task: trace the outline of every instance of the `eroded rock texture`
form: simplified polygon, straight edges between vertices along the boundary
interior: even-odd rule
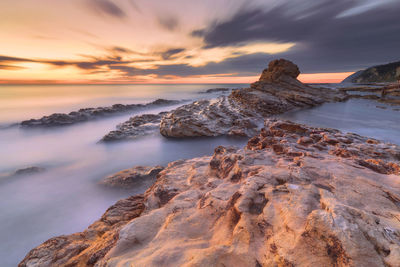
[[[117,125],[115,130],[111,131],[102,138],[101,141],[105,142],[126,140],[133,139],[137,138],[137,137],[149,135],[158,132],[159,127],[162,116],[168,112],[162,112],[157,114],[145,114],[132,117],[127,121]]]
[[[94,266],[96,262],[103,258],[110,249],[114,246],[118,239],[119,230],[129,221],[139,216],[144,209],[143,195],[129,197],[119,201],[108,209],[100,219],[91,225],[84,232],[52,238],[42,244],[29,252],[23,261],[19,265],[19,267],[26,267],[33,266],[37,267],[52,266]]]
[[[252,136],[257,127],[257,123],[261,121],[263,117],[284,112],[298,108],[312,107],[326,102],[335,101],[344,101],[347,97],[345,93],[323,88],[312,88],[300,82],[297,78],[300,72],[297,66],[291,62],[283,59],[271,61],[269,67],[263,71],[259,81],[252,84],[250,88],[234,90],[229,96],[223,96],[215,100],[208,100],[198,101],[178,108],[163,116],[160,126],[160,131],[162,135],[170,137],[201,136],[236,135],[243,135]]]
[[[333,129],[313,128],[285,121],[267,120],[263,130],[256,136],[250,139],[245,149],[218,147],[212,157],[204,157],[170,163],[143,197],[137,199],[139,217],[135,215],[128,221],[121,222],[122,228],[104,228],[101,235],[95,232],[91,235],[79,234],[52,239],[30,252],[20,266],[65,266],[69,263],[82,263],[100,266],[396,266],[400,261],[400,147],[352,134],[345,134]],[[103,242],[102,236],[112,235],[112,241]],[[94,253],[98,246],[105,249],[99,254]],[[75,244],[85,244],[77,249]],[[114,222],[121,218],[116,216]]]
[[[158,173],[165,168],[161,166],[136,166],[130,169],[126,169],[106,177],[99,183],[111,187],[118,187],[127,189],[135,186],[136,184],[145,180],[154,179]]]

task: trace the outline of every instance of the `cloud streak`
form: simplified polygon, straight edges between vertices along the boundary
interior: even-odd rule
[[[121,8],[117,5],[109,0],[89,0],[88,2],[90,7],[92,8],[99,13],[111,16],[112,17],[119,18],[123,18],[127,16],[123,9]]]

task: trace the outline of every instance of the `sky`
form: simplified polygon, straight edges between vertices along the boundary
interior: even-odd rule
[[[252,83],[273,58],[286,58],[297,64],[302,72],[300,79],[306,82],[338,82],[354,72],[371,66],[400,60],[400,0],[176,0],[0,0],[0,83],[185,83]]]

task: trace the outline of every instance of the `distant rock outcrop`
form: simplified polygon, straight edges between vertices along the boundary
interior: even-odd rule
[[[64,126],[95,119],[102,117],[128,112],[159,106],[174,105],[179,103],[181,101],[172,100],[158,99],[154,101],[147,104],[131,104],[127,105],[119,104],[115,104],[109,107],[86,108],[71,112],[67,114],[63,113],[55,113],[51,115],[43,117],[39,119],[32,119],[21,122],[20,125],[23,127],[45,127]]]
[[[264,127],[257,136],[251,138],[244,149],[217,147],[213,156],[209,156],[172,162],[159,175],[156,182],[142,195],[117,202],[100,219],[83,232],[51,239],[29,252],[19,267],[74,266],[260,266],[377,266],[399,267],[400,258],[400,147],[354,134],[347,134],[333,129],[315,128],[286,121],[267,120]]]
[[[391,63],[375,66],[368,68],[369,69],[359,71],[351,75],[342,81],[344,83],[380,83],[395,82],[400,80],[400,61]]]
[[[205,136],[234,135],[251,136],[257,128],[257,123],[261,121],[263,117],[284,112],[298,108],[312,107],[326,102],[346,100],[346,93],[323,88],[312,88],[300,82],[297,78],[300,72],[298,66],[287,60],[281,59],[270,62],[268,68],[264,70],[259,80],[253,84],[248,88],[233,90],[229,96],[224,96],[220,97],[216,100],[210,100],[198,101],[178,108],[164,115],[161,121],[160,128],[161,134],[168,137]]]

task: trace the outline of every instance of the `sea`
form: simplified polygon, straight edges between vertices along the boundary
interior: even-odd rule
[[[148,103],[157,99],[167,99],[193,101],[201,99],[218,97],[221,93],[204,93],[207,89],[218,88],[246,88],[249,84],[148,84],[146,85],[0,85],[0,267],[16,266],[31,249],[52,237],[82,231],[101,216],[107,208],[120,199],[133,195],[142,193],[151,185],[149,181],[145,181],[134,188],[127,190],[106,188],[98,183],[105,177],[123,169],[139,165],[166,165],[171,161],[207,155],[212,155],[214,148],[220,145],[231,145],[242,147],[246,144],[248,138],[226,138],[228,137],[169,139],[157,134],[128,141],[112,143],[98,143],[100,139],[119,124],[136,115],[147,113],[156,113],[173,109],[179,106],[162,106],[121,114],[63,127],[26,129],[17,125],[20,121],[60,112],[64,113],[88,107],[110,106],[117,103],[126,104]],[[400,111],[395,107],[365,99],[352,99],[345,102],[327,104],[314,108],[285,113],[276,117],[314,126],[335,128],[347,132],[352,132],[400,145]],[[45,168],[44,172],[28,175],[11,175],[17,170],[31,166]],[[336,91],[343,84],[324,84]]]

